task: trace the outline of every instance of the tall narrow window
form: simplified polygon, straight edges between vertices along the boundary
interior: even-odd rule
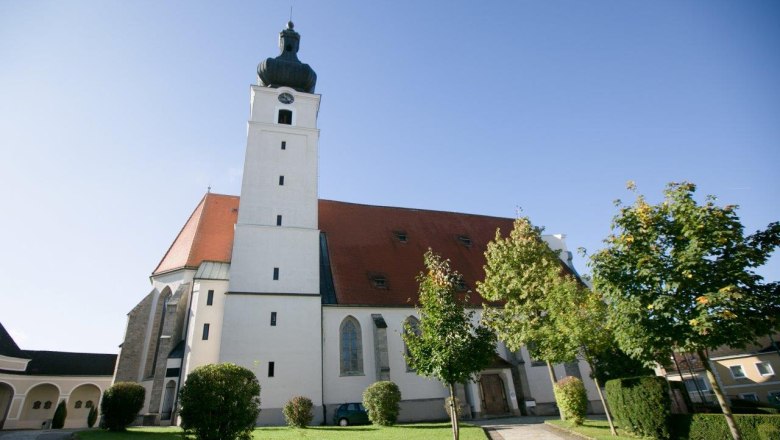
[[[361,334],[360,324],[354,317],[348,316],[343,321],[340,327],[340,372],[341,376],[358,375],[363,375],[363,366]]]
[[[202,336],[202,340],[208,340],[209,336],[210,323],[204,323],[203,328]]]
[[[270,325],[272,326],[276,326],[277,324],[277,312],[271,312],[271,320]]]
[[[277,267],[276,266],[273,270],[273,280],[279,280],[279,268]]]
[[[275,369],[275,362],[269,362],[268,367],[268,377],[274,377]]]
[[[279,176],[279,185],[282,186],[284,185],[284,176],[282,175],[283,176]]]
[[[281,148],[282,150],[286,150],[286,141],[282,141],[281,144]]]
[[[282,224],[282,215],[277,215],[276,222],[277,226],[281,226]]]
[[[291,125],[292,123],[292,112],[291,110],[281,109],[278,114],[278,118],[277,122],[280,124]]]
[[[207,295],[207,306],[212,306],[213,304],[214,290],[208,290]]]

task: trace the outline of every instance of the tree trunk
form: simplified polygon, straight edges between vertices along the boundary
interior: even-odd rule
[[[553,365],[548,361],[546,361],[550,378],[552,382],[554,400],[555,396],[554,387],[557,382],[557,379],[554,370]],[[559,408],[559,412],[560,418],[561,420],[565,420],[563,413],[562,413]],[[555,401],[557,408],[557,398]]]
[[[601,390],[600,385],[597,378],[595,365],[591,358],[587,349],[583,345],[583,350],[585,357],[585,359],[592,371],[592,378],[596,387],[598,394],[606,415],[612,436],[616,436],[617,435],[615,427],[606,401]]]
[[[697,353],[699,356],[705,369],[707,376],[713,388],[713,390],[719,403],[731,434],[734,440],[741,440],[741,436],[740,434],[729,405],[712,370],[712,366],[710,365],[708,356],[706,356],[703,350],[698,350]]]
[[[455,399],[454,384],[450,383],[449,385],[450,397],[450,415],[452,427],[453,437],[454,440],[459,440],[459,430],[457,410]]]

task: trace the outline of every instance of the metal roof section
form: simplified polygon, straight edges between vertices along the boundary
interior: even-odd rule
[[[230,263],[210,261],[204,261],[199,266],[194,278],[202,280],[229,280],[229,273]]]

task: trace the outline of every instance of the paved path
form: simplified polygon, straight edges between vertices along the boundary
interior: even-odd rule
[[[72,434],[77,430],[19,430],[17,431],[0,431],[0,440],[64,440],[71,439]]]
[[[556,419],[559,417],[512,417],[507,418],[468,421],[468,422],[487,428],[491,436],[491,440],[581,440],[581,437],[577,437],[543,424],[546,419]]]

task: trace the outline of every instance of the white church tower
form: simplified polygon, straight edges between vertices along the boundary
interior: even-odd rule
[[[315,405],[315,423],[321,420],[322,386],[321,306],[319,272],[318,192],[318,140],[317,117],[321,96],[314,93],[316,75],[312,68],[297,59],[300,37],[290,21],[280,35],[280,56],[262,61],[258,67],[258,85],[251,86],[250,118],[248,122],[246,153],[241,194],[229,276],[229,287],[225,301],[219,360],[244,366],[255,372],[262,386],[260,424],[284,424],[281,407],[293,396],[302,395],[310,398]]]

